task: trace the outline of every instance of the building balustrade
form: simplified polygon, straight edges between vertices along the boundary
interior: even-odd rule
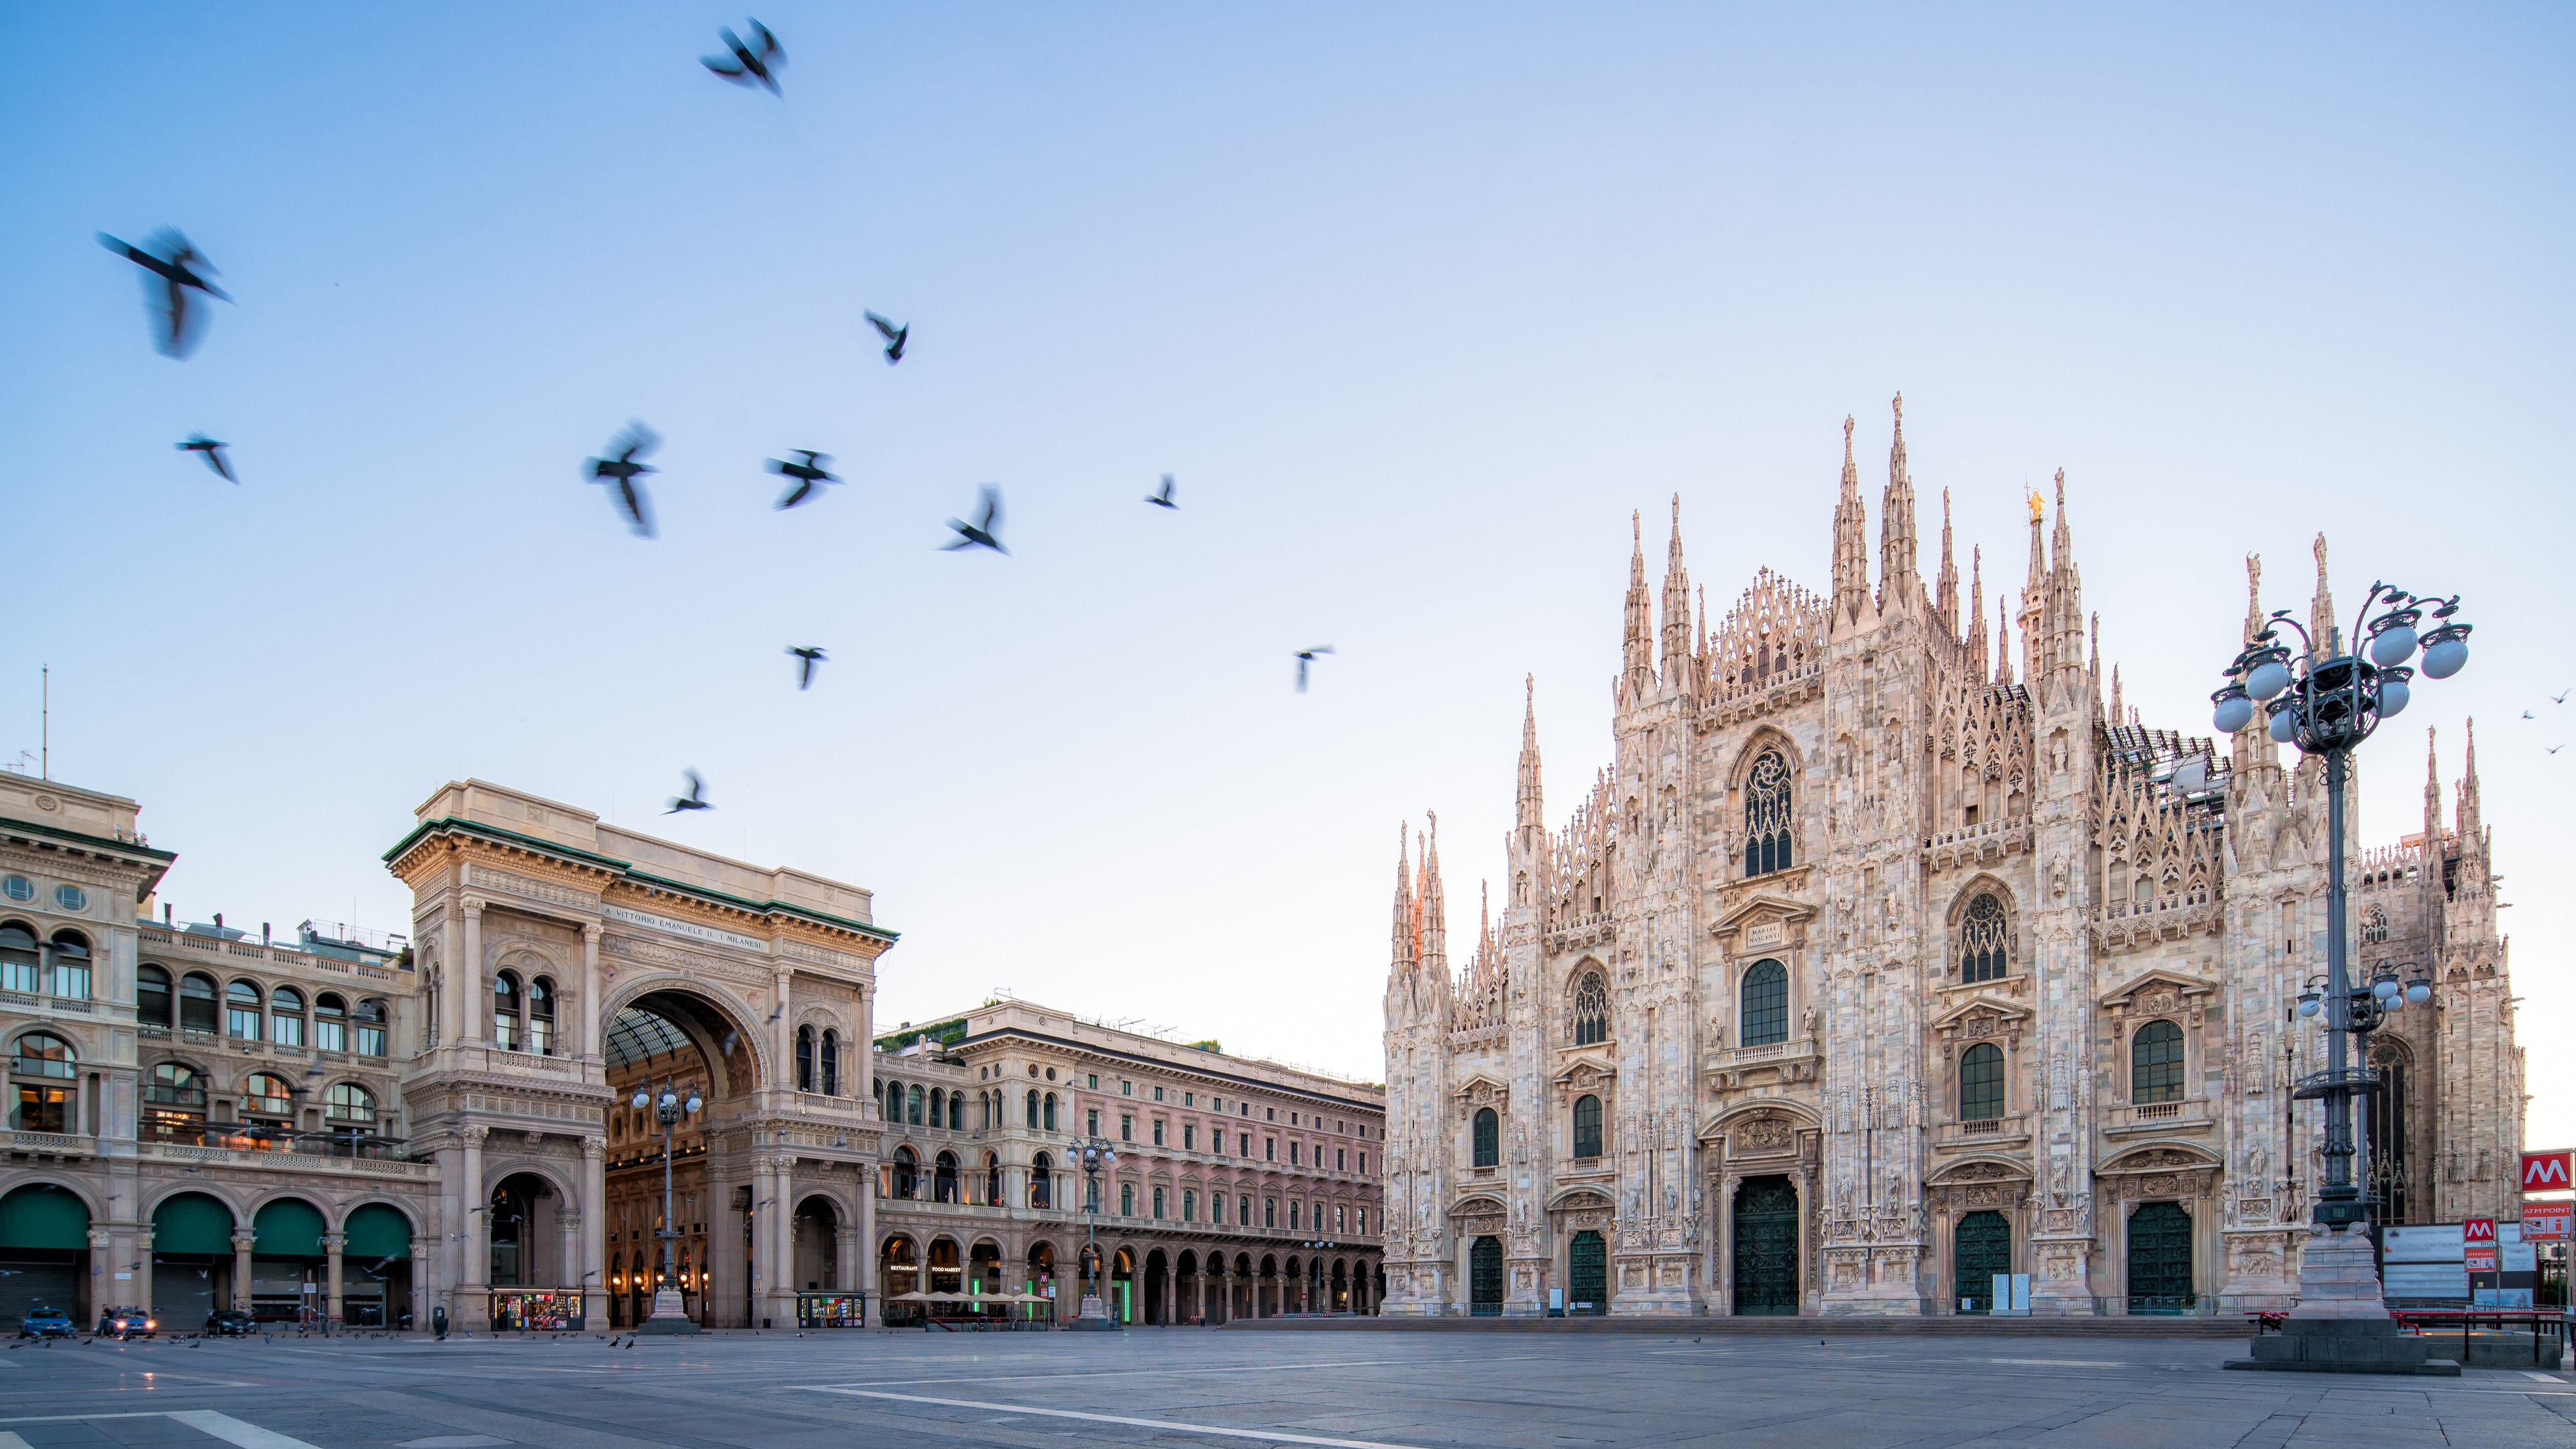
[[[1946,1121],[1940,1124],[1936,1144],[1942,1148],[2004,1148],[2026,1143],[2030,1136],[2029,1116],[2025,1112],[1992,1118]]]
[[[2114,1105],[2104,1108],[2104,1132],[2108,1137],[2180,1130],[2205,1130],[2214,1125],[2210,1102],[2204,1098],[2191,1098],[2180,1101]]]

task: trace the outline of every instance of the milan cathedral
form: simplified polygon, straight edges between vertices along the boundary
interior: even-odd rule
[[[2325,838],[2321,770],[2252,728],[2221,742],[2145,725],[2101,663],[2058,474],[2054,523],[2032,497],[2026,578],[1987,631],[1982,567],[1973,553],[1964,600],[1944,501],[1938,575],[1922,578],[1899,398],[1873,572],[1848,419],[1827,593],[1762,570],[1722,621],[1693,606],[1676,501],[1659,611],[1638,535],[1614,696],[1615,753],[1561,829],[1548,828],[1531,700],[1500,904],[1488,903],[1463,968],[1451,968],[1437,836],[1400,838],[1387,997],[1386,1313],[1911,1314],[1991,1311],[1997,1275],[2027,1275],[2028,1311],[2049,1315],[2203,1312],[2290,1304],[2319,1161],[2317,1108],[2290,1088],[2322,1062],[2323,1038],[2296,998],[2324,972]],[[2421,831],[2349,858],[2356,972],[2431,975],[2433,1002],[2396,1012],[2365,1048],[2384,1085],[2369,1101],[2362,1180],[2385,1222],[2517,1217],[2524,1077],[2472,741],[2448,817],[2430,744]],[[2320,633],[2335,626],[2321,537],[2310,617]],[[2263,626],[2259,560],[2248,558],[2247,635]]]

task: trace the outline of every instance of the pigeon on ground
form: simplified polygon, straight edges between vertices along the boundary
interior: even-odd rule
[[[886,340],[885,355],[889,365],[900,363],[908,340],[909,324],[898,326],[884,317],[871,311],[865,313],[866,318]]]
[[[783,51],[772,33],[754,18],[747,22],[754,41],[749,46],[729,29],[720,29],[720,35],[730,57],[702,57],[702,63],[713,73],[734,83],[746,86],[757,84],[784,98],[772,70],[785,64]]]
[[[820,466],[830,458],[812,450],[792,450],[803,462],[789,462],[773,459],[767,462],[768,470],[796,481],[775,506],[779,511],[795,507],[816,496],[820,484],[840,482],[838,478]]]
[[[949,526],[959,535],[958,539],[942,546],[943,550],[957,550],[973,547],[983,547],[1007,555],[1008,551],[999,540],[997,533],[1001,508],[997,486],[988,484],[981,487],[981,509],[977,521],[971,524],[955,519],[949,520]]]
[[[1147,496],[1144,501],[1168,509],[1176,509],[1177,505],[1173,498],[1175,486],[1173,474],[1166,473],[1161,476],[1161,486],[1155,494]]]
[[[647,538],[655,537],[648,500],[639,480],[641,475],[659,470],[637,460],[654,452],[662,442],[658,435],[640,422],[633,422],[608,444],[608,456],[590,459],[588,467],[590,479],[610,484],[613,499],[637,536]]]
[[[153,311],[155,347],[165,356],[184,359],[202,337],[202,313],[187,293],[194,291],[229,302],[231,298],[205,278],[216,271],[176,229],[164,228],[147,237],[147,247],[136,247],[104,233],[98,235],[101,245],[147,269],[158,281],[145,281],[147,300]]]
[[[1296,656],[1298,663],[1297,667],[1296,686],[1298,692],[1306,692],[1308,685],[1309,667],[1318,655],[1334,653],[1332,646],[1327,645],[1299,651]]]
[[[703,798],[703,781],[694,769],[684,770],[684,776],[690,784],[690,792],[685,796],[671,797],[666,814],[712,809],[712,805]]]
[[[809,687],[817,664],[826,660],[826,652],[823,646],[791,646],[785,651],[800,659],[800,691]]]
[[[221,451],[230,445],[198,433],[187,440],[174,446],[177,450],[198,452],[206,465],[219,476],[238,486],[238,479]]]

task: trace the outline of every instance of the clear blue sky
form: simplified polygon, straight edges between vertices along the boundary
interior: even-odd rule
[[[2364,832],[2380,843],[2415,825],[2427,722],[2443,725],[2446,779],[2474,711],[2532,1052],[2533,1140],[2576,1140],[2565,895],[2576,719],[2567,626],[2571,18],[2562,8],[2088,10],[1943,8],[765,6],[790,55],[783,103],[700,70],[725,9],[641,6],[15,8],[0,26],[0,500],[12,601],[0,639],[0,754],[37,746],[38,665],[53,665],[55,774],[140,799],[182,916],[403,925],[405,898],[376,861],[439,782],[474,773],[711,848],[865,883],[904,940],[883,978],[888,1022],[971,1001],[991,986],[1374,1078],[1395,823],[1436,808],[1462,936],[1509,819],[1523,673],[1535,672],[1555,820],[1604,758],[1631,513],[1682,493],[1691,568],[1720,609],[1763,564],[1824,585],[1841,417],[1858,413],[1875,516],[1890,393],[1904,389],[1928,549],[1943,487],[1996,582],[2020,577],[2022,488],[2066,467],[2087,601],[2149,720],[2197,729],[2242,615],[2242,555],[2262,551],[2278,605],[2305,600],[2311,534],[2329,529],[2347,607],[2377,573],[2468,594],[2478,659],[2369,750]],[[183,227],[236,295],[188,363],[153,355],[133,273],[91,239]],[[576,470],[631,416],[663,431],[659,542],[632,540]],[[831,452],[850,482],[813,508],[778,515],[761,460],[801,446]],[[1011,558],[934,551],[983,481],[1004,486]],[[686,765],[705,771],[717,812],[672,822],[656,814]],[[239,489],[170,446],[197,428],[234,443]],[[878,360],[864,307],[915,325],[903,366]],[[833,651],[812,693],[792,690],[788,643]],[[1291,693],[1293,649],[1336,644],[1309,696]],[[1177,515],[1139,501],[1162,471],[1181,480]]]

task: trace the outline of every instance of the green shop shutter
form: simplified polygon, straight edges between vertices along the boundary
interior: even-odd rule
[[[319,1241],[327,1229],[321,1213],[311,1205],[297,1200],[283,1199],[270,1203],[259,1210],[254,1221],[256,1236],[255,1253],[261,1257],[315,1259],[327,1256]]]
[[[411,1233],[407,1220],[396,1208],[383,1204],[366,1204],[352,1211],[344,1221],[344,1256],[351,1258],[409,1257]]]
[[[165,1200],[155,1210],[153,1220],[153,1248],[155,1252],[207,1253],[228,1256],[233,1253],[234,1218],[230,1209],[220,1202],[203,1194],[183,1193]]]
[[[87,1249],[90,1214],[81,1199],[69,1190],[48,1184],[29,1184],[0,1199],[0,1248],[49,1249]]]

